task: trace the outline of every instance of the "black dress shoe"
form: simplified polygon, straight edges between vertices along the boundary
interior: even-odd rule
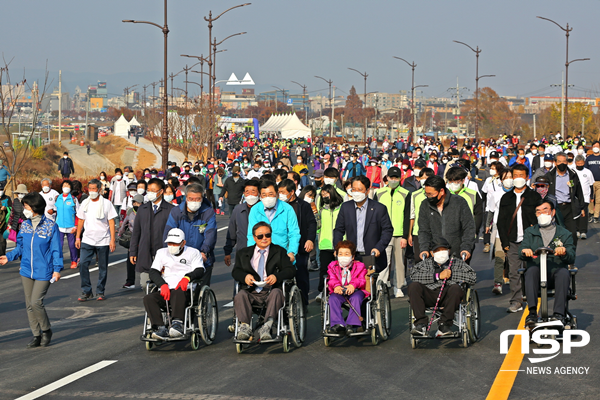
[[[340,324],[335,324],[337,325],[331,326],[328,330],[328,332],[331,334],[339,334],[344,333],[345,329],[345,327],[344,326]]]
[[[352,326],[353,325],[348,325],[346,328],[346,333],[348,336],[356,332],[356,327]]]
[[[34,336],[32,340],[27,344],[27,348],[30,348],[39,347],[41,342],[41,336]]]
[[[42,332],[41,343],[40,341],[40,346],[45,347],[49,345],[51,340],[52,334],[52,332],[50,328],[48,331]]]

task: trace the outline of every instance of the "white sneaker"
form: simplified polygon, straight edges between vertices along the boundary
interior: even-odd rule
[[[396,298],[400,298],[404,297],[404,294],[402,290],[397,288],[394,288],[394,295]]]
[[[586,238],[587,240],[587,234],[585,233],[581,233],[580,238],[585,240]]]
[[[581,238],[581,233],[579,232],[577,232],[576,236],[578,237],[576,238]]]
[[[317,302],[321,302],[323,297],[323,292],[320,292],[315,298],[315,299]]]

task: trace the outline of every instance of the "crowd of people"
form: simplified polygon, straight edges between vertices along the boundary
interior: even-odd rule
[[[106,300],[108,256],[119,245],[127,248],[127,275],[123,289],[136,289],[136,272],[143,290],[149,280],[162,289],[144,298],[157,340],[182,335],[183,301],[189,282],[198,278],[210,286],[217,240],[217,215],[228,215],[226,237],[223,261],[241,287],[234,299],[234,310],[241,323],[237,339],[244,340],[251,336],[251,305],[265,305],[267,315],[257,337],[270,339],[272,326],[283,301],[280,282],[293,277],[301,291],[304,306],[330,295],[331,332],[350,334],[360,329],[360,304],[367,294],[366,277],[371,266],[397,299],[408,295],[415,317],[413,333],[422,335],[429,322],[424,309],[439,300],[445,308],[436,334],[439,338],[452,333],[452,318],[464,294],[458,282],[476,283],[476,275],[470,265],[477,242],[483,242],[482,251],[493,256],[494,283],[490,290],[500,296],[507,289],[507,312],[522,312],[524,304],[517,270],[526,264],[528,325],[537,322],[536,302],[539,289],[539,260],[534,253],[537,247],[552,247],[555,253],[549,257],[549,276],[556,288],[553,318],[563,321],[569,281],[568,268],[574,264],[578,239],[587,240],[588,223],[598,223],[600,204],[593,201],[600,192],[600,142],[587,146],[584,138],[552,134],[524,143],[512,136],[483,140],[449,138],[447,142],[425,137],[414,142],[406,139],[377,141],[371,138],[361,146],[306,139],[287,140],[272,136],[256,139],[253,135],[226,133],[218,140],[213,157],[179,165],[170,161],[166,170],[149,168],[137,173],[131,167],[117,168],[85,183],[70,178],[73,164],[66,152],[59,168],[64,179],[59,183],[43,178],[41,192],[31,192],[21,183],[9,198],[0,188],[0,216],[6,227],[0,246],[0,265],[19,258],[28,316],[34,337],[28,347],[47,346],[53,333],[42,302],[51,282],[59,280],[63,265],[62,243],[67,239],[72,269],[79,269],[81,280],[80,302]],[[167,327],[157,310],[172,298],[172,323]],[[95,291],[88,272],[93,263],[98,265],[99,277]],[[310,274],[318,271],[317,294],[311,300]],[[353,310],[344,319],[341,304],[349,302]],[[6,253],[6,238],[16,242],[15,249]],[[374,265],[363,265],[366,256],[375,256]]]

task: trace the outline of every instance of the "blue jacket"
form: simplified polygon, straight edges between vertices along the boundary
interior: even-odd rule
[[[528,158],[526,156],[525,159],[524,165],[528,167],[529,171],[529,173],[528,177],[531,178],[531,166]],[[509,162],[509,166],[512,166],[517,163],[517,156],[513,156],[510,160]]]
[[[272,243],[280,246],[286,249],[287,253],[297,254],[301,237],[296,214],[293,208],[288,204],[277,199],[276,211],[271,223],[264,212],[264,206],[260,203],[252,207],[249,215],[248,222],[247,246],[251,246],[255,244],[254,238],[252,234],[252,229],[256,223],[263,221],[270,224],[272,231]]]
[[[65,199],[61,193],[56,200],[55,204],[56,208],[56,222],[60,228],[71,228],[76,226],[75,222],[76,208],[76,200],[69,193]]]
[[[8,180],[8,179],[11,175],[6,166],[2,165],[0,168],[0,182],[3,182]]]
[[[212,267],[215,261],[214,250],[217,238],[217,229],[215,212],[210,202],[204,197],[200,208],[196,213],[192,221],[190,220],[187,211],[186,201],[173,208],[167,221],[163,235],[163,240],[166,240],[169,231],[173,228],[180,228],[185,234],[186,246],[194,248],[207,255],[207,261],[204,263],[206,268]]]
[[[342,176],[346,179],[346,172],[348,172],[348,174],[347,179],[352,178],[358,176],[365,175],[366,172],[365,169],[361,163],[357,161],[358,162],[349,162],[343,172]]]
[[[8,261],[12,261],[20,257],[21,258],[20,275],[34,280],[47,281],[51,280],[53,272],[60,272],[63,268],[63,258],[58,225],[52,220],[43,216],[34,232],[31,220],[27,220],[22,223],[21,228],[17,236],[17,243],[15,249],[6,254]]]

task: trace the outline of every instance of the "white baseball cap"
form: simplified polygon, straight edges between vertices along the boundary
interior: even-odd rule
[[[185,234],[182,230],[177,228],[172,228],[168,233],[167,238],[164,243],[173,243],[178,244],[182,243],[185,239]]]

